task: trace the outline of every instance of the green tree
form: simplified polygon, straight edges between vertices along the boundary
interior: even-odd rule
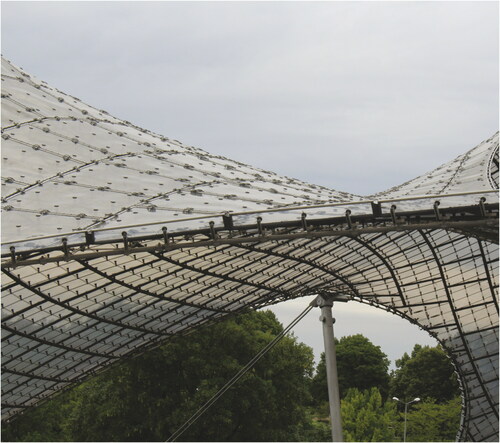
[[[361,442],[384,441],[396,441],[396,437],[399,431],[399,419],[394,402],[388,401],[384,403],[380,392],[375,386],[368,390],[360,391],[355,388],[350,389],[345,397],[341,402],[341,411],[343,426],[343,432],[345,441],[357,441]]]
[[[17,417],[12,422],[6,423],[2,423],[1,432],[1,441],[72,441],[71,437],[66,433],[65,424],[65,419],[71,411],[69,392],[63,392],[58,395],[39,407],[28,410],[25,414]]]
[[[380,347],[375,345],[367,338],[360,334],[342,337],[340,340],[336,340],[336,351],[340,393],[343,398],[350,388],[356,388],[360,390],[364,390],[374,387],[378,387],[384,398],[387,396],[390,378],[388,373],[389,361],[386,355],[382,352]],[[326,374],[325,356],[322,352],[315,376],[312,381],[311,392],[317,405],[328,401]]]
[[[308,416],[307,422],[290,441],[312,442],[327,441],[331,441],[331,430],[329,420],[329,413],[318,414],[318,410],[316,408],[308,407],[306,408]]]
[[[455,441],[459,426],[460,421],[461,403],[460,397],[457,397],[444,403],[439,404],[432,400],[427,400],[420,403],[416,403],[409,412],[407,416],[407,440],[416,442],[435,441]]]
[[[174,337],[155,349],[117,365],[19,418],[6,429],[2,428],[3,439],[20,440],[36,435],[38,440],[109,441],[164,441],[206,401],[283,329],[271,311],[245,313],[226,319],[212,326],[201,328],[186,336]],[[308,385],[313,369],[312,350],[291,336],[286,336],[235,385],[229,390],[178,439],[182,441],[248,441],[291,440],[310,424],[304,404],[310,401]],[[46,421],[58,421],[56,430],[49,435],[46,430],[53,425]],[[38,417],[43,417],[46,423],[39,423]]]
[[[405,353],[402,358],[396,361],[396,365],[397,369],[392,373],[391,382],[391,396],[396,396],[402,400],[408,401],[416,397],[424,399],[434,399],[439,403],[448,401],[458,396],[459,392],[458,384],[453,366],[445,353],[440,346],[434,347],[415,345],[410,357]]]

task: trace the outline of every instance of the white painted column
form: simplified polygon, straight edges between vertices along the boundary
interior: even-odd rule
[[[333,302],[337,297],[334,295],[325,295],[318,296],[314,302],[316,306],[321,307],[321,313],[320,320],[323,325],[323,332],[325,351],[325,357],[327,380],[331,423],[332,441],[337,442],[343,442],[343,436],[340,406],[340,396],[338,382],[338,377],[334,336],[333,327],[335,320],[332,316],[332,310]],[[338,301],[347,301],[345,298]]]

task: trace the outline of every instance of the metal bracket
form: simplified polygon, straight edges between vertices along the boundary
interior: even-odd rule
[[[390,211],[392,221],[395,226],[397,223],[396,209],[396,205],[392,205]]]
[[[376,217],[381,217],[382,215],[382,208],[381,204],[377,201],[372,201],[371,203],[371,207],[373,215]]]
[[[351,210],[347,209],[345,213],[346,221],[347,219],[347,224],[349,229],[352,229],[353,225],[352,227],[351,213]]]
[[[92,244],[95,242],[95,233],[92,231],[86,231],[85,234],[85,240],[87,245],[91,245]]]
[[[333,306],[333,302],[347,302],[351,300],[350,296],[344,294],[340,294],[325,292],[321,292],[310,304],[310,306],[315,307]]]
[[[440,204],[440,202],[436,200],[433,206],[434,211],[435,215],[437,221],[441,221],[441,216],[440,212],[438,208]]]
[[[16,261],[15,247],[13,246],[10,247],[11,259],[13,267],[15,267],[17,259]]]
[[[262,217],[257,217],[257,222],[258,232],[260,236],[262,236],[264,235],[262,225]]]
[[[128,253],[129,248],[128,235],[126,231],[123,231],[122,234],[124,246],[125,253]]]
[[[67,242],[67,238],[63,238],[62,240],[63,246],[64,247],[62,247],[65,258],[68,259],[70,255],[69,252],[69,250]]]
[[[209,223],[210,229],[210,234],[212,239],[214,240],[218,237],[217,236],[214,225],[215,225],[215,223],[214,221],[210,221]]]
[[[307,231],[307,224],[306,220],[307,214],[303,212],[301,215],[301,219],[302,227],[304,231]]]
[[[170,241],[167,232],[167,227],[162,227],[163,238],[164,242],[164,247],[167,248],[169,247],[170,243]]]
[[[487,215],[485,205],[486,198],[485,197],[481,197],[479,201],[479,203],[480,213],[482,217],[487,217]]]
[[[234,225],[232,216],[230,213],[226,213],[222,216],[224,227],[229,230],[230,230],[234,229]]]

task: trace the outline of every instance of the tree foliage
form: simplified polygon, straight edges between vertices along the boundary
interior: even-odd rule
[[[461,402],[460,397],[456,397],[444,403],[439,404],[432,400],[428,400],[414,404],[407,416],[407,440],[416,442],[439,441],[455,441],[460,422]]]
[[[379,441],[396,441],[396,436],[399,430],[399,419],[394,402],[388,401],[384,403],[380,392],[375,386],[368,390],[362,391],[355,388],[350,389],[341,403],[341,411],[343,426],[343,432],[345,441],[362,441],[366,442]]]
[[[157,348],[115,365],[25,414],[2,428],[2,439],[13,441],[164,441],[284,328],[269,310],[239,315],[197,330],[186,336],[173,337]],[[178,441],[329,441],[331,437],[324,354],[313,379],[312,350],[291,336],[286,336],[235,385],[228,391],[180,437]],[[362,335],[353,335],[336,341],[338,371],[342,402],[341,410],[345,441],[401,441],[403,434],[403,413],[399,404],[387,398],[389,386],[388,361],[385,354]],[[406,353],[398,362],[390,384],[391,394],[404,400],[418,396],[427,400],[411,405],[408,414],[408,441],[440,441],[453,440],[458,429],[460,406],[452,367],[441,348],[422,347],[417,345],[410,356]]]
[[[205,402],[283,329],[271,311],[250,313],[231,318],[183,337],[174,337],[158,348],[115,366],[14,421],[7,429],[2,429],[3,439],[50,441],[62,440],[85,441],[164,441]],[[292,439],[308,421],[304,405],[310,401],[308,386],[313,367],[312,350],[291,336],[285,336],[259,363],[228,391],[180,437],[179,441],[263,441]]]
[[[410,357],[406,352],[402,358],[396,361],[396,369],[392,375],[391,388],[391,394],[403,400],[409,401],[416,397],[424,399],[434,399],[439,403],[448,401],[458,396],[459,392],[457,379],[452,365],[442,348],[438,346],[434,347],[415,345]]]
[[[337,364],[339,383],[340,397],[344,397],[349,389],[356,388],[359,390],[365,390],[376,386],[385,398],[387,396],[390,378],[388,374],[389,360],[379,346],[375,346],[369,339],[360,334],[342,337],[340,340],[335,339],[336,345]],[[328,400],[325,358],[325,354],[322,353],[312,384],[311,391],[317,405]]]

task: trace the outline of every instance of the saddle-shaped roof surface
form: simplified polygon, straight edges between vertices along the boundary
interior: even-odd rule
[[[387,191],[367,197],[340,192],[242,164],[165,137],[113,117],[51,87],[2,58],[2,330],[2,418],[7,419],[127,355],[141,351],[167,338],[248,308],[257,308],[295,297],[324,292],[340,293],[395,313],[422,327],[439,340],[455,365],[464,397],[459,440],[494,441],[498,438],[498,132],[468,152],[422,176]]]

